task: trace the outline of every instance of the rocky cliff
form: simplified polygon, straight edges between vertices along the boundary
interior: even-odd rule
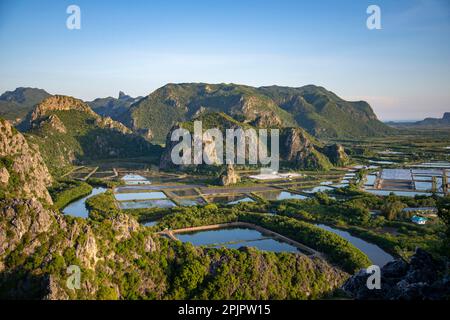
[[[258,128],[273,128],[300,127],[316,137],[357,137],[371,135],[381,135],[395,131],[378,120],[369,104],[363,101],[346,101],[324,88],[312,85],[296,88],[274,86],[257,88],[245,85],[229,84],[183,83],[179,84],[168,84],[133,104],[129,109],[124,111],[117,119],[136,131],[140,129],[151,129],[155,141],[163,143],[167,134],[176,123],[190,121],[202,113],[207,112],[222,112],[241,122],[247,123]]]
[[[300,128],[289,128],[283,130],[280,136],[280,160],[298,169],[315,169],[326,170],[331,168],[332,166],[328,158],[319,152],[306,132]]]
[[[39,146],[43,159],[53,174],[58,175],[72,164],[78,164],[95,159],[121,158],[145,156],[149,156],[149,161],[153,158],[159,158],[159,147],[154,146],[139,135],[134,133],[124,125],[107,117],[102,117],[97,114],[84,102],[76,98],[56,95],[47,98],[37,105],[28,115],[18,128],[26,133],[28,140]]]
[[[347,165],[350,161],[349,157],[346,153],[343,146],[339,144],[330,144],[318,149],[325,155],[326,155],[332,164],[338,166],[343,166]]]
[[[355,299],[365,300],[370,299],[395,300],[437,300],[450,299],[450,261],[436,261],[428,252],[418,248],[409,263],[402,260],[396,260],[387,264],[381,268],[381,288],[369,290],[366,284],[369,275],[363,270],[357,274],[348,279],[342,289]]]
[[[14,129],[8,121],[0,119],[0,196],[7,198],[36,198],[41,199],[47,203],[53,203],[46,187],[52,183],[52,178],[36,146],[29,144],[21,133]]]
[[[285,255],[281,257],[273,253],[263,253],[251,248],[230,251],[205,249],[169,241],[137,223],[136,219],[115,210],[91,215],[91,220],[68,219],[59,213],[46,208],[36,200],[1,200],[0,205],[0,298],[5,299],[169,299],[238,299],[244,296],[256,299],[305,299],[319,297],[332,291],[342,284],[349,275],[318,258],[310,258],[304,255]],[[80,270],[80,288],[71,286],[71,273],[67,271],[69,267]]]
[[[6,119],[10,121],[14,124],[18,124],[34,107],[35,105],[39,103],[46,98],[50,96],[50,94],[44,90],[36,88],[23,87],[19,87],[12,91],[7,91],[0,96],[0,117]]]
[[[325,146],[316,139],[311,136],[304,130],[300,128],[285,128],[280,130],[279,142],[280,148],[280,163],[284,166],[299,169],[328,170],[334,165],[345,165],[349,160],[342,145],[335,145]],[[239,122],[228,116],[222,113],[208,113],[200,116],[194,120],[201,120],[203,125],[203,131],[209,128],[217,128],[222,134],[223,140],[222,142],[225,149],[226,144],[225,139],[227,129],[241,129],[243,130],[254,129],[258,135],[258,129],[248,124]],[[192,139],[191,146],[193,146],[193,121],[179,123],[173,127],[167,136],[166,147],[160,161],[160,168],[164,169],[176,167],[171,160],[171,155],[173,148],[178,145],[179,141],[171,141],[172,133],[176,130],[181,128],[189,131]],[[214,138],[205,133],[203,141],[204,158],[206,157],[212,163],[218,163],[219,161],[217,150],[218,145]],[[245,141],[243,137],[235,144],[244,144]],[[246,163],[248,163],[248,145],[246,148]],[[193,158],[193,151],[190,163],[194,163]]]
[[[235,171],[233,165],[229,164],[229,166],[228,164],[225,172],[224,172],[220,178],[220,181],[221,185],[226,186],[232,185],[237,183],[240,181],[240,177],[239,176]]]
[[[54,112],[67,111],[78,111],[94,119],[97,126],[101,128],[116,130],[122,133],[132,133],[127,127],[120,123],[115,121],[108,117],[103,118],[96,113],[85,103],[81,100],[72,97],[59,95],[55,95],[44,99],[41,103],[37,104],[33,111],[27,115],[26,119],[20,124],[19,129],[26,131],[30,130],[32,128],[36,128],[40,126],[51,118],[55,121],[60,121],[58,117]]]

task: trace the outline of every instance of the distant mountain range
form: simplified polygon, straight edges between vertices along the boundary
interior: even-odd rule
[[[4,118],[13,122],[13,123],[17,123],[22,119],[32,110],[35,105],[39,103],[46,98],[50,96],[50,94],[44,90],[35,88],[24,87],[20,87],[12,91],[7,91],[0,96],[0,117]]]
[[[247,123],[256,127],[276,127],[280,128],[295,127],[301,127],[314,136],[320,138],[357,137],[389,134],[395,131],[377,119],[371,107],[364,101],[351,102],[343,100],[333,93],[321,87],[310,85],[298,88],[282,87],[275,86],[258,88],[242,85],[224,84],[186,83],[184,84],[169,84],[155,91],[146,97],[133,104],[118,120],[134,130],[144,132],[155,141],[163,142],[172,126],[178,122],[189,121],[205,112],[222,112],[241,122]]]
[[[364,136],[380,136],[392,133],[394,129],[379,121],[369,104],[363,101],[346,101],[322,87],[311,85],[296,88],[273,86],[257,88],[243,85],[227,84],[185,83],[183,84],[168,84],[156,90],[148,96],[135,98],[120,92],[118,98],[111,97],[101,98],[86,102],[98,115],[118,121],[150,141],[164,143],[169,132],[176,123],[189,121],[206,112],[222,112],[238,121],[255,127],[302,128],[313,136],[321,139],[336,138],[356,138]],[[18,123],[23,120],[26,114],[32,111],[34,106],[50,96],[45,90],[30,88],[19,88],[3,94],[0,99],[0,116]]]
[[[134,133],[124,125],[107,117],[103,117],[94,112],[86,103],[73,97],[54,95],[43,100],[28,114],[18,127],[20,131],[24,132],[27,140],[38,147],[47,166],[52,172],[57,174],[70,164],[80,164],[87,160],[135,157],[145,156],[149,158],[153,157],[158,159],[162,148],[153,145],[140,136]]]
[[[110,97],[102,98],[98,98],[92,101],[86,102],[94,111],[100,115],[106,117],[110,117],[114,120],[119,120],[121,116],[128,111],[131,105],[136,102],[143,98],[139,97],[134,98],[126,94],[120,90],[118,98]]]
[[[408,127],[429,127],[442,128],[449,127],[450,129],[450,112],[445,112],[442,118],[424,118],[426,119],[420,121],[404,122],[397,122],[393,121],[387,122],[385,123],[393,127],[399,127],[397,128]]]
[[[280,131],[280,158],[281,166],[285,168],[324,170],[328,170],[334,166],[342,166],[348,164],[349,159],[342,146],[335,144],[329,145],[325,145],[317,139],[311,136],[301,128],[282,128]],[[225,135],[226,129],[241,129],[245,130],[253,128],[251,125],[238,121],[222,112],[205,112],[194,119],[201,120],[203,130],[214,128],[218,129],[224,134],[223,141],[219,142],[220,146],[225,145]],[[164,152],[161,158],[160,165],[161,169],[173,168],[182,169],[184,166],[175,166],[171,159],[172,149],[179,143],[170,141],[171,134],[168,134]],[[204,139],[204,144],[203,157],[208,158],[210,163],[217,163],[224,159],[218,158],[217,149],[217,141],[211,137]],[[194,121],[188,121],[186,122],[180,122],[171,129],[184,128],[193,133]],[[245,143],[244,139],[240,139],[239,143]],[[246,156],[248,160],[248,152]],[[268,148],[270,151],[270,144]]]

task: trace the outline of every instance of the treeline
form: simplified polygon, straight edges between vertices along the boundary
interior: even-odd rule
[[[62,209],[70,203],[83,197],[89,195],[92,191],[92,186],[84,182],[72,180],[60,180],[53,185],[49,190],[51,196],[53,200],[54,204],[58,209]]]
[[[195,207],[172,209],[172,214],[164,216],[158,223],[157,228],[161,230],[166,228],[175,229],[212,224],[218,224],[239,221],[253,223],[297,241],[325,254],[329,260],[339,266],[347,272],[352,273],[371,264],[369,258],[346,240],[335,234],[317,227],[309,223],[282,216],[246,212],[242,211],[237,208],[220,208],[213,204],[210,204],[204,207]]]
[[[324,253],[329,260],[339,266],[348,273],[353,273],[372,264],[369,258],[362,252],[346,240],[335,234],[317,227],[309,223],[300,221],[287,217],[273,215],[255,214],[248,213],[239,215],[239,221],[251,223],[258,225],[306,245],[320,252]]]

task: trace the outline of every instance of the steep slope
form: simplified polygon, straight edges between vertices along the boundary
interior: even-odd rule
[[[256,88],[242,85],[230,84],[183,83],[185,84],[169,84],[157,90],[132,106],[129,111],[124,114],[118,119],[133,129],[149,129],[154,140],[160,142],[164,140],[171,127],[178,122],[191,120],[203,112],[223,112],[241,122],[247,123],[257,127],[302,127],[312,135],[323,138],[346,137],[357,137],[371,135],[383,135],[394,130],[379,121],[371,108],[367,103],[362,101],[352,102],[345,101],[326,89],[312,85],[298,88],[280,87],[276,86]]]
[[[122,158],[142,156],[159,157],[159,148],[152,145],[141,137],[134,134],[127,127],[109,118],[100,117],[85,103],[75,98],[64,96],[51,96],[36,106],[33,112],[28,115],[19,128],[27,132],[28,140],[38,145],[45,161],[51,171],[55,173],[62,170],[67,166],[73,163],[80,163],[87,160],[113,158]]]
[[[36,147],[27,143],[23,135],[16,130],[7,120],[0,119],[0,199],[9,198],[30,198],[35,197],[47,203],[53,203],[46,187],[53,181]]]
[[[202,83],[194,84],[186,84],[169,84],[157,90],[131,107],[130,112],[121,119],[124,123],[135,129],[150,129],[155,141],[163,141],[172,126],[177,122],[190,120],[204,112],[223,112],[233,117],[237,120],[257,126],[274,127],[296,126],[296,122],[290,114],[280,108],[268,97],[259,93],[257,89],[252,87],[232,84],[206,84]]]
[[[325,170],[329,169],[334,165],[343,165],[349,160],[342,147],[337,145],[329,146],[324,146],[323,143],[312,137],[301,128],[282,128],[280,131],[280,162],[282,166],[299,169],[312,169]],[[187,129],[190,132],[193,140],[194,124],[195,119],[201,121],[203,132],[208,129],[213,128],[219,129],[222,133],[223,139],[225,139],[227,129],[255,129],[258,135],[257,128],[245,123],[240,122],[229,116],[224,113],[203,113],[192,121],[182,122],[176,124],[172,129],[167,136],[166,147],[160,162],[160,168],[165,169],[175,167],[171,159],[171,152],[178,142],[171,141],[172,132],[179,128]],[[207,136],[203,142],[203,149],[207,158],[212,162],[217,163],[219,159],[216,150],[216,142],[214,138]],[[246,163],[248,163],[248,149],[246,149]],[[242,139],[238,143],[245,143]],[[194,156],[192,152],[192,164]],[[226,144],[223,140],[224,149]]]
[[[418,126],[431,126],[446,127],[450,127],[450,112],[445,112],[442,118],[427,118],[421,121],[419,121],[413,124],[413,125]]]
[[[120,91],[118,98],[110,97],[102,98],[98,98],[92,101],[86,102],[95,112],[101,116],[105,117],[109,117],[115,120],[119,120],[122,115],[127,112],[131,105],[136,102],[143,98],[139,97],[134,98]]]
[[[294,117],[298,124],[314,136],[324,138],[347,137],[356,137],[372,135],[382,135],[394,131],[378,120],[370,105],[366,102],[362,101],[352,102],[346,101],[322,87],[310,85],[299,88],[281,87],[276,86],[266,87],[261,87],[260,91],[273,99],[275,103],[288,112]]]
[[[7,171],[18,179],[27,178],[19,183],[14,182],[14,193],[2,193],[0,200],[0,299],[232,299],[304,299],[319,298],[331,293],[348,278],[348,274],[333,266],[323,259],[299,254],[279,254],[271,252],[263,252],[250,248],[234,250],[203,248],[169,240],[156,234],[153,230],[138,223],[135,218],[111,207],[96,206],[95,203],[111,203],[112,194],[99,194],[100,199],[91,199],[90,219],[79,219],[69,218],[33,197],[39,189],[48,196],[45,187],[49,176],[37,150],[29,149],[24,137],[7,122],[0,120],[2,163],[5,155],[15,158],[12,167],[7,165]],[[69,284],[74,285],[73,267],[80,272],[79,288],[70,288]],[[2,190],[12,182],[2,174]],[[33,160],[25,165],[15,166],[22,163],[22,157]],[[41,170],[35,170],[38,163]]]
[[[45,91],[41,89],[24,87],[20,87],[12,91],[8,91],[4,93],[0,96],[0,117],[17,123],[21,120],[32,110],[34,106],[42,101],[51,95]]]
[[[171,241],[157,235],[147,228],[139,225],[133,217],[117,212],[108,213],[102,220],[65,219],[60,213],[47,209],[35,200],[0,201],[0,299],[171,299],[310,299],[319,298],[331,293],[348,278],[348,274],[319,258],[298,254],[278,254],[271,252],[262,252],[249,247],[235,250],[201,248],[179,242]],[[80,288],[71,290],[66,283],[72,283],[68,266],[78,266],[81,273]]]

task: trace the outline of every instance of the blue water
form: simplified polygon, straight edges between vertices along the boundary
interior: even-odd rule
[[[133,209],[152,208],[169,208],[174,207],[177,205],[168,199],[162,199],[160,200],[156,200],[134,201],[121,201],[119,205],[121,209]]]
[[[162,192],[141,192],[139,193],[115,193],[114,195],[116,199],[120,201],[141,200],[159,199],[163,199],[167,198],[165,194]]]
[[[85,197],[75,201],[66,206],[62,211],[65,214],[77,217],[87,218],[89,213],[89,212],[85,205],[86,200],[91,197],[98,194],[103,193],[107,190],[104,188],[98,187],[100,188],[93,188],[91,194]]]
[[[245,246],[250,247],[254,247],[260,250],[276,252],[290,252],[297,253],[299,252],[297,248],[286,243],[265,236],[258,231],[246,228],[228,228],[226,229],[211,230],[180,234],[176,234],[177,238],[184,242],[189,242],[196,246],[210,246],[216,248],[224,247],[236,249]]]
[[[320,228],[334,233],[340,236],[348,241],[367,255],[372,262],[380,267],[384,266],[386,264],[395,258],[389,254],[376,245],[372,244],[361,239],[353,236],[349,233],[345,231],[337,229],[321,224],[315,225]]]
[[[278,200],[276,201],[282,200],[293,199],[297,199],[301,200],[308,199],[308,197],[303,195],[293,193],[285,191],[268,191],[259,193],[262,196],[268,200]]]

